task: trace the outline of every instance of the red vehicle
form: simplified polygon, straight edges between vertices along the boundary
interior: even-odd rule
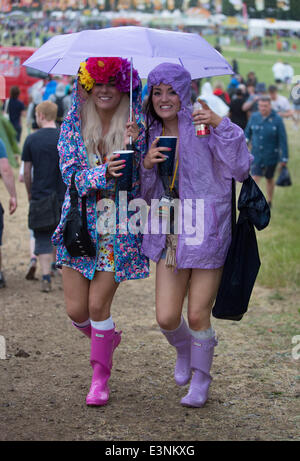
[[[9,98],[10,92],[10,88],[17,85],[20,89],[20,99],[27,107],[30,101],[30,97],[28,91],[31,86],[39,80],[46,77],[47,74],[28,67],[22,66],[22,63],[33,54],[36,49],[32,47],[28,47],[10,46],[6,47],[0,46],[0,75],[4,77],[5,79],[6,98]]]

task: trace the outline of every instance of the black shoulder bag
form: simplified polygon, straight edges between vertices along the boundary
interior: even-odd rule
[[[240,321],[247,310],[250,298],[260,266],[260,261],[256,236],[254,226],[259,230],[263,229],[269,224],[270,218],[270,210],[263,194],[250,175],[243,183],[238,202],[239,216],[236,223],[236,212],[235,181],[232,179],[232,239],[224,265],[221,281],[212,314],[215,318]]]
[[[96,257],[96,250],[88,231],[87,227],[86,204],[86,196],[82,197],[82,217],[80,214],[78,207],[78,193],[75,184],[75,173],[73,173],[71,178],[70,197],[71,206],[67,216],[63,231],[63,236],[64,244],[67,250],[72,257]]]
[[[61,205],[59,202],[56,192],[52,192],[51,194],[41,199],[37,200],[30,200],[28,218],[28,227],[32,230],[38,232],[53,232],[57,226],[60,220],[61,210]]]

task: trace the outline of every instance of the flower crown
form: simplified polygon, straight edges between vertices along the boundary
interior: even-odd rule
[[[78,77],[80,84],[84,87],[86,91],[90,91],[96,83],[100,83],[107,84],[111,78],[115,78],[115,83],[118,90],[125,93],[130,91],[130,62],[126,59],[115,57],[90,57],[85,61],[80,63],[80,67],[78,73]],[[135,89],[139,83],[139,79],[137,71],[133,68],[132,79],[132,88]]]

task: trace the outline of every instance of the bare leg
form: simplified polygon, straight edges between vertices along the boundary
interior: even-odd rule
[[[262,176],[258,176],[254,175],[253,178],[254,181],[258,184],[259,184],[261,177]]]
[[[34,252],[35,248],[35,239],[31,234],[30,236],[30,259],[36,258],[34,259],[38,258],[37,257]]]
[[[115,281],[113,272],[102,272],[96,271],[95,275],[93,279],[90,284],[89,295],[89,315],[92,320],[97,321],[103,321],[110,317],[110,313],[112,301],[119,284]]]
[[[165,266],[165,262],[162,258],[158,263],[156,267],[156,315],[157,321],[161,328],[167,330],[175,330],[179,325],[181,320],[181,316],[184,299],[191,271],[190,269],[184,269],[174,272]]]
[[[275,183],[274,178],[270,178],[272,179],[266,179],[266,191],[267,199],[268,203],[272,202],[274,191]]]
[[[88,320],[89,316],[88,305],[89,291],[90,281],[77,271],[68,267],[63,266],[62,270],[62,274],[64,293],[67,314],[74,322],[78,323],[82,323]]]
[[[38,256],[41,269],[42,275],[49,275],[51,271],[52,253],[48,254],[41,254]]]
[[[210,322],[211,312],[221,279],[222,273],[222,268],[216,269],[193,269],[192,271],[188,303],[188,319],[190,328],[195,331],[202,330],[207,330],[211,326]]]

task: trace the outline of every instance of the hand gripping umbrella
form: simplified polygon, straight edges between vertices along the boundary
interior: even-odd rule
[[[120,57],[129,59],[137,70],[141,78],[145,78],[154,67],[163,62],[169,62],[181,64],[190,72],[192,79],[223,75],[233,74],[233,70],[225,58],[204,39],[197,34],[170,31],[134,26],[116,27],[95,30],[86,30],[75,33],[54,36],[39,48],[23,65],[48,73],[64,75],[76,75],[81,62],[90,57],[98,56],[109,57]],[[132,77],[131,79],[130,104],[130,116],[132,116]]]

